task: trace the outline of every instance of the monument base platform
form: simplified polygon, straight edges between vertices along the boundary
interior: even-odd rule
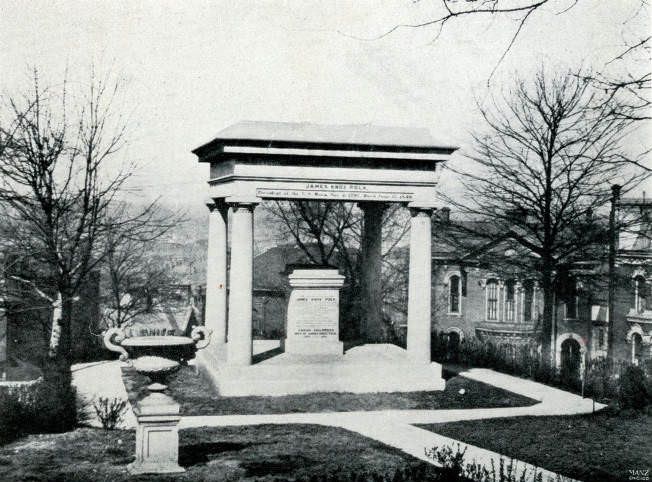
[[[282,345],[286,353],[296,355],[307,356],[328,356],[340,358],[343,356],[344,350],[342,341],[329,341],[325,342],[313,340],[304,341],[291,338],[288,338],[283,341]]]
[[[366,344],[349,349],[338,359],[328,356],[311,355],[306,357],[294,354],[281,353],[276,342],[276,349],[269,350],[272,345],[269,341],[264,341],[269,353],[280,353],[266,358],[261,343],[254,342],[254,356],[263,360],[250,366],[239,367],[227,365],[224,355],[224,347],[204,350],[198,353],[197,362],[200,367],[209,377],[221,396],[276,396],[322,392],[350,392],[355,393],[428,391],[441,390],[445,388],[441,365],[437,363],[421,364],[409,360],[406,350],[391,344]]]

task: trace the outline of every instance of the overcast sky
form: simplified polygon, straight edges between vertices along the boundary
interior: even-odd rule
[[[202,212],[208,174],[206,165],[198,165],[190,150],[209,139],[224,127],[240,120],[310,121],[320,123],[366,123],[428,127],[441,141],[469,148],[469,131],[480,125],[473,103],[487,95],[487,82],[517,25],[507,19],[485,16],[449,23],[436,41],[436,28],[401,29],[378,40],[360,40],[376,37],[396,24],[421,21],[439,14],[434,0],[359,1],[310,1],[130,2],[0,1],[0,89],[8,93],[24,87],[31,65],[39,68],[46,79],[61,80],[66,65],[75,79],[83,81],[90,63],[128,79],[128,104],[132,119],[131,142],[125,154],[137,160],[142,167],[133,183],[148,196],[164,195],[168,202],[192,206],[198,215]],[[642,37],[650,31],[649,17],[635,14],[640,0],[580,0],[568,13],[557,14],[575,0],[552,0],[545,8],[533,14],[517,42],[492,77],[493,87],[511,79],[516,71],[525,78],[543,64],[557,68],[584,66],[598,69],[623,50],[626,41]],[[444,177],[442,188],[451,188]],[[452,162],[464,162],[459,154]]]

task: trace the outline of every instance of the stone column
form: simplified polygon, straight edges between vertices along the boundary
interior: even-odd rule
[[[210,211],[209,220],[206,287],[205,326],[212,331],[212,341],[209,350],[214,351],[219,350],[220,346],[226,342],[227,318],[227,207],[222,200],[206,203]]]
[[[408,355],[413,361],[421,363],[430,363],[431,359],[431,238],[431,219],[432,207],[425,207],[409,205],[411,216],[408,299],[407,344]]]
[[[257,203],[252,201],[245,202],[237,201],[231,203],[232,210],[231,245],[231,257],[229,287],[229,328],[227,348],[227,358],[230,365],[246,366],[252,364],[252,337],[253,281],[253,212]]]
[[[361,202],[359,206],[363,212],[362,253],[361,296],[362,317],[361,321],[362,335],[367,342],[381,342],[387,340],[383,321],[382,282],[382,221],[383,213],[387,206],[383,203]]]
[[[0,362],[5,362],[7,359],[7,322],[6,311],[0,305]],[[0,304],[5,301],[0,297]]]

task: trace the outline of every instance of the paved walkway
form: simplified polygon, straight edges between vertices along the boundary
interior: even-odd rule
[[[85,402],[89,425],[98,427],[102,427],[96,416],[92,407],[92,403],[99,397],[116,398],[127,400],[128,396],[122,379],[121,366],[121,362],[117,361],[106,361],[76,364],[71,368],[72,374],[72,383],[76,387],[78,397]],[[134,428],[136,425],[136,419],[129,404],[121,428]]]
[[[589,413],[594,409],[592,401],[550,386],[485,369],[470,369],[459,374],[466,377],[541,401],[536,405],[525,407],[434,410],[396,410],[249,415],[195,416],[182,417],[179,428],[233,426],[269,424],[313,424],[338,427],[355,432],[401,450],[422,460],[432,463],[425,455],[425,450],[448,445],[454,447],[459,443],[462,450],[466,449],[466,460],[489,466],[492,460],[497,463],[502,456],[497,453],[452,439],[414,426],[414,424],[428,424],[505,417],[567,415]],[[73,367],[73,380],[80,394],[88,398],[97,393],[103,396],[118,396],[126,399],[126,392],[120,376],[120,362],[104,362]],[[557,480],[557,474],[516,460],[519,473],[524,469],[530,472],[542,473],[544,480]],[[125,427],[135,427],[135,418],[130,411]],[[602,409],[604,405],[596,404],[595,409]]]

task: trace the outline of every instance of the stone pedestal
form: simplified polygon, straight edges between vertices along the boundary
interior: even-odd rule
[[[339,292],[344,282],[345,277],[340,275],[336,269],[312,268],[305,269],[295,269],[289,277],[289,282],[292,289],[288,307],[285,346],[285,353],[307,356],[328,356],[341,357],[343,353],[343,344],[339,338]]]
[[[136,404],[134,411],[137,419],[136,438],[136,460],[128,466],[128,470],[131,474],[162,473],[176,473],[185,472],[185,469],[178,465],[178,424],[181,418],[180,413],[180,406],[170,397],[162,393],[152,393],[144,399]]]

